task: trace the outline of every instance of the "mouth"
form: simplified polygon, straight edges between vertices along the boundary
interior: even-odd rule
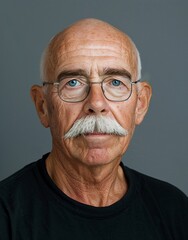
[[[92,132],[94,133],[86,133],[82,135],[89,136],[97,136],[110,135],[106,133],[96,132]]]

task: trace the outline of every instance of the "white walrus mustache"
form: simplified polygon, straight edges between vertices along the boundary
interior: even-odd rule
[[[80,135],[92,133],[96,132],[100,133],[111,134],[122,136],[124,136],[128,134],[128,130],[124,129],[116,120],[109,117],[98,115],[100,116],[91,115],[82,118],[76,121],[75,122],[73,125],[65,135],[64,137],[65,139],[72,138],[76,137]]]

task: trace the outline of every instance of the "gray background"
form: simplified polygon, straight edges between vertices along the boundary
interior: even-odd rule
[[[66,26],[81,18],[94,17],[107,21],[129,34],[136,44],[141,54],[143,70],[143,77],[151,83],[153,88],[153,96],[149,112],[143,124],[137,128],[132,142],[129,149],[124,157],[124,162],[129,166],[151,176],[170,182],[188,194],[187,174],[188,170],[188,109],[187,105],[188,87],[187,71],[188,65],[188,0],[118,0],[114,1],[96,0],[53,0],[31,0],[11,0],[1,0],[0,5],[0,92],[0,148],[1,152],[0,167],[0,179],[4,178],[29,163],[40,158],[43,153],[50,151],[51,147],[50,133],[40,125],[29,94],[31,84],[40,83],[39,74],[39,62],[42,51],[51,37]]]

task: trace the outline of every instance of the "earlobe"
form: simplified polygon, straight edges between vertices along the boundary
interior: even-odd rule
[[[135,121],[136,125],[139,125],[143,120],[146,114],[149,107],[150,101],[152,94],[152,89],[149,83],[145,82],[141,82],[138,91],[138,97],[137,101],[136,112]]]
[[[49,127],[48,114],[47,108],[46,101],[44,98],[44,94],[41,86],[35,85],[31,87],[31,89],[30,93],[33,101],[35,105],[36,110],[40,119],[40,120],[44,127]]]

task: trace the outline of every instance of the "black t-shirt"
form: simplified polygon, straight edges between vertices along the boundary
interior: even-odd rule
[[[134,240],[188,240],[188,199],[180,190],[169,184],[144,175],[124,166],[121,162],[121,165],[128,181],[128,191],[122,199],[108,207],[94,207],[80,203],[66,196],[53,182],[46,171],[45,162],[47,155],[44,155],[42,159],[30,164],[10,177],[0,183],[0,240],[70,240],[74,239],[79,240],[111,240],[115,239]]]

